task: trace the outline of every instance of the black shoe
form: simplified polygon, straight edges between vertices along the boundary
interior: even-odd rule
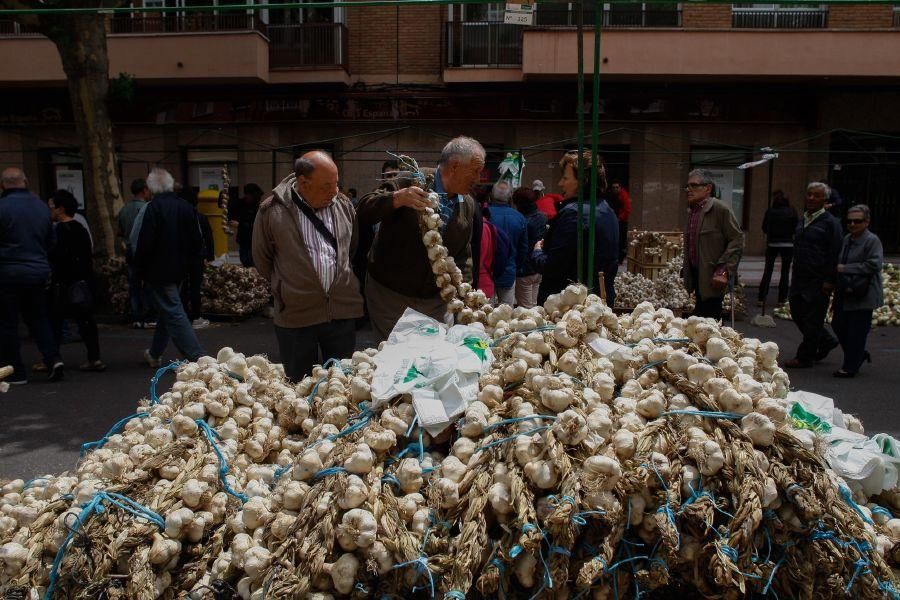
[[[821,361],[825,359],[831,351],[839,345],[839,340],[831,340],[827,346],[820,348],[817,352],[815,356],[815,361]]]
[[[865,361],[871,364],[872,362],[871,355],[869,351],[864,351],[864,353],[863,357]]]
[[[843,370],[838,370],[833,373],[833,377],[840,378],[854,378],[856,374],[855,373],[851,373]]]
[[[48,381],[54,382],[62,380],[64,376],[64,363],[58,359],[52,366],[49,371],[47,378]]]

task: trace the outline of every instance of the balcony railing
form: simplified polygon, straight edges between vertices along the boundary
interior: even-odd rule
[[[307,23],[295,25],[269,25],[266,30],[269,41],[269,58],[270,68],[342,67],[347,69],[348,45],[347,27],[339,23]]]
[[[636,3],[632,4],[614,4],[602,11],[602,26],[610,28],[673,27],[682,27],[682,14],[680,5],[670,6]],[[535,18],[535,25],[549,27],[571,27],[577,25],[577,13],[564,5],[538,4]],[[584,19],[585,26],[593,26],[596,18],[596,12],[592,4],[585,4]]]
[[[0,19],[0,37],[40,37],[42,34],[25,31],[27,30],[18,23],[9,19]]]
[[[181,15],[172,13],[161,16],[127,15],[117,15],[110,20],[109,30],[110,34],[140,34],[217,32],[240,31],[264,31],[265,26],[255,14],[218,14],[205,13],[187,14]]]
[[[497,22],[447,22],[446,27],[446,39],[447,43],[446,66],[451,67],[517,67],[522,65],[522,26]]]
[[[738,28],[785,29],[817,29],[827,27],[827,9],[793,9],[789,10],[773,9],[739,8],[735,6],[732,10],[732,27]]]

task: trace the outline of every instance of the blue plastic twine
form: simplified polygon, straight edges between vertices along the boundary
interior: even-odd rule
[[[428,581],[428,588],[430,593],[430,597],[434,599],[434,582],[432,574],[428,565],[428,561],[427,557],[423,555],[416,559],[395,565],[391,568],[396,569],[408,566],[415,566],[417,571],[421,574],[423,572],[427,575]],[[414,586],[411,590],[415,592],[426,587],[425,586]]]
[[[838,488],[842,497],[861,517],[866,523],[874,525],[872,519],[866,515],[859,505],[853,500],[850,490],[846,486],[842,485]]]
[[[175,371],[178,367],[187,361],[174,361],[169,364],[159,369],[151,379],[149,391],[150,399],[150,404],[153,405],[159,404],[160,401],[156,391],[157,385],[161,377],[168,371]]]
[[[204,434],[219,461],[219,467],[218,472],[220,481],[225,492],[241,501],[243,503],[247,503],[248,497],[244,494],[233,490],[228,483],[226,477],[229,472],[229,468],[225,457],[219,448],[216,442],[220,437],[218,433],[210,427],[208,423],[201,419],[196,419],[195,421],[200,429]]]
[[[160,515],[127,497],[121,494],[103,491],[97,491],[88,503],[82,504],[82,510],[77,517],[73,526],[68,527],[68,532],[55,557],[49,576],[49,583],[43,600],[52,600],[55,587],[59,577],[59,569],[72,538],[79,533],[83,526],[94,513],[101,513],[105,510],[101,503],[105,501],[123,510],[128,513],[151,522],[161,529],[165,529],[165,521]]]
[[[138,418],[143,418],[149,416],[149,413],[145,412],[138,412],[122,419],[112,426],[112,428],[99,440],[85,443],[81,445],[80,457],[83,457],[89,450],[102,448],[109,440],[109,438],[119,432],[131,419]]]

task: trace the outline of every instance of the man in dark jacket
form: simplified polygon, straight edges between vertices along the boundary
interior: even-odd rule
[[[174,193],[174,179],[166,170],[157,168],[152,170],[147,179],[147,185],[154,197],[142,212],[134,258],[134,263],[141,277],[148,283],[151,299],[158,315],[158,321],[151,347],[143,355],[150,366],[161,366],[161,358],[171,336],[178,350],[188,359],[193,361],[206,354],[197,339],[180,298],[179,285],[188,276],[191,260],[201,254],[202,238],[195,211],[191,205]]]
[[[426,209],[428,195],[409,174],[402,174],[362,198],[356,208],[361,227],[378,224],[379,228],[370,256],[366,289],[366,297],[369,314],[377,339],[385,339],[408,306],[439,321],[444,319],[447,304],[441,299],[419,227],[419,213]],[[439,209],[443,222],[441,232],[444,244],[462,272],[464,280],[471,281],[473,268],[471,246],[474,200],[469,194],[471,187],[479,180],[485,159],[484,149],[475,139],[459,136],[445,146],[437,169],[422,169],[423,175],[434,177],[434,190],[440,197]]]
[[[838,345],[838,340],[825,329],[824,323],[829,303],[837,276],[837,270],[843,238],[840,222],[824,208],[830,192],[829,187],[820,181],[808,184],[806,195],[806,210],[794,234],[794,259],[789,298],[792,318],[803,335],[803,340],[799,346],[795,357],[785,363],[786,368],[810,368],[816,361],[824,359],[831,350]]]
[[[237,243],[239,247],[239,254],[242,265],[246,267],[253,267],[252,244],[252,235],[254,224],[264,192],[258,184],[250,182],[243,187],[244,196],[231,201],[228,206],[229,226],[235,233]]]
[[[764,272],[759,286],[758,303],[762,307],[767,296],[776,258],[781,257],[781,271],[779,285],[778,303],[783,304],[788,296],[791,263],[793,256],[793,237],[798,221],[797,214],[782,191],[777,189],[773,195],[773,205],[766,211],[762,225],[762,229],[766,236],[767,243]]]
[[[22,314],[31,329],[48,371],[48,377],[52,382],[63,378],[64,368],[52,331],[48,316],[45,288],[50,276],[48,253],[54,242],[54,235],[48,205],[27,189],[27,179],[20,168],[6,168],[0,176],[0,265],[0,365],[11,365],[15,371],[6,381],[11,384],[27,383],[27,374],[21,357],[18,330],[18,314]]]

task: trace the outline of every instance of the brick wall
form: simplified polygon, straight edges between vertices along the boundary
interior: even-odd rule
[[[828,19],[828,28],[834,28],[867,29],[892,27],[893,9],[892,5],[830,5]]]
[[[380,74],[387,83],[395,81],[399,69],[399,81],[429,80],[440,77],[442,64],[442,24],[447,8],[443,6],[377,6],[373,7],[348,8],[345,13],[349,34],[350,74],[371,80]]]
[[[721,28],[730,28],[732,24],[731,4],[703,4],[699,5],[691,4],[683,4],[683,27],[688,28],[704,28],[708,29]]]

